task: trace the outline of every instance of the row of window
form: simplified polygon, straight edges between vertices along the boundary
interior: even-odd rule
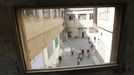
[[[23,10],[23,15],[26,16],[37,16],[38,14],[37,10],[33,9],[34,10],[27,9],[29,10]]]
[[[52,16],[54,18],[63,18],[64,16],[64,11],[59,9],[42,9],[43,17],[48,18],[50,18]],[[23,10],[23,16],[36,17],[38,17],[40,13],[39,12],[38,10],[34,9],[26,9],[28,10]]]
[[[78,20],[86,20],[87,18],[87,14],[78,14]],[[67,15],[69,20],[75,20],[76,18],[75,19],[75,14],[69,14]],[[92,20],[93,18],[93,13],[89,13],[89,20]]]
[[[98,8],[102,11],[98,12],[98,19],[101,20],[109,20],[110,18],[109,19],[110,13],[109,15],[110,11],[110,8]]]

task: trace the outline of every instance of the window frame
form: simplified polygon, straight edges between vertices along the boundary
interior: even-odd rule
[[[64,12],[65,11],[61,10],[61,18],[64,18]]]
[[[81,14],[78,14],[78,20],[87,20],[87,14],[85,13]]]
[[[42,9],[43,17],[46,18],[50,18],[51,17],[50,12],[51,12],[50,9]],[[47,12],[47,16],[46,14]]]
[[[67,14],[69,22],[70,21],[74,21],[75,19],[75,14]]]
[[[89,20],[93,20],[93,13],[89,13]]]
[[[57,9],[52,9],[52,15],[53,13],[52,17],[54,18],[58,18]]]
[[[70,68],[72,67],[68,68],[54,69],[49,70],[51,69],[37,70],[27,70],[26,68],[25,59],[24,55],[25,56],[23,51],[22,51],[24,48],[22,38],[22,32],[20,31],[21,29],[19,28],[19,24],[17,18],[17,10],[21,8],[30,8],[26,6],[21,7],[23,6],[18,6],[14,7],[14,12],[15,12],[14,16],[16,20],[15,19],[16,25],[16,29],[15,33],[16,31],[17,44],[19,44],[18,46],[19,52],[18,50],[19,54],[20,57],[18,58],[21,58],[20,63],[22,63],[21,67],[22,65],[21,69],[23,69],[23,72],[28,73],[40,73],[44,72],[42,73],[46,72],[44,73],[51,72],[56,72],[61,71],[59,72],[63,71],[61,72],[76,71],[80,71],[78,70],[83,71],[83,70],[90,71],[88,70],[93,71],[104,69],[102,70],[106,69],[104,70],[110,69],[121,70],[122,66],[123,68],[122,64],[123,58],[121,58],[123,51],[120,50],[124,48],[121,48],[122,44],[123,43],[119,41],[123,41],[121,40],[125,38],[120,37],[124,35],[122,31],[126,28],[123,27],[125,27],[123,23],[124,18],[123,20],[122,18],[124,14],[125,6],[124,4],[117,5],[113,5],[109,4],[110,5],[98,5],[98,7],[105,7],[103,6],[111,7],[120,8],[117,10],[121,10],[119,13],[118,11],[118,14],[121,13],[120,17],[118,19],[116,16],[115,20],[119,19],[119,22],[116,23],[120,25],[120,30],[118,31],[119,35],[118,35],[119,37],[118,42],[119,40],[118,47],[117,57],[116,61],[117,59],[116,63],[110,64],[105,64],[89,66],[76,67]],[[74,7],[74,6],[70,6],[69,8]],[[54,7],[50,7],[51,8],[56,8]],[[49,8],[49,6],[47,6],[48,8]],[[76,7],[80,7],[78,6],[76,6]],[[31,7],[33,7],[32,5]],[[88,5],[87,7],[89,7]],[[122,10],[123,12],[121,12]],[[114,24],[115,26],[115,23]],[[122,25],[124,26],[121,26]]]
[[[24,9],[23,12],[23,16],[28,17],[38,17],[39,15],[37,10],[35,9]]]

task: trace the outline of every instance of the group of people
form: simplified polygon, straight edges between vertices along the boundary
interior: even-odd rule
[[[90,48],[94,48],[92,47],[94,46],[90,40],[90,37],[88,37],[88,41],[90,45]],[[94,37],[94,40],[96,40],[96,37]]]
[[[90,50],[88,48],[87,50],[83,49],[79,49],[78,51],[77,64],[78,65],[79,65],[85,55],[85,51],[87,56],[89,59],[90,54]],[[94,47],[94,46],[92,42],[91,43],[90,38],[89,36],[88,41],[91,49],[92,48]],[[71,47],[70,53],[72,54],[70,55],[74,55],[74,51],[75,52],[73,48]],[[96,39],[96,38],[95,37],[95,39]]]
[[[85,55],[85,49],[79,49],[77,55],[78,55],[77,58],[77,65],[81,64],[80,63],[81,60],[82,62],[82,60]],[[73,57],[75,51],[74,50],[72,47],[71,48],[70,52]],[[89,49],[86,50],[87,57],[89,57]]]
[[[89,59],[90,55],[90,50],[88,48],[87,50],[83,49],[78,49],[77,56],[77,65],[79,65],[85,55],[86,54],[86,55]],[[90,36],[88,39],[88,42],[90,46],[90,48],[93,48],[94,45],[93,44],[90,40]],[[74,48],[71,47],[70,52],[71,55],[73,56],[75,52]],[[61,64],[62,58],[62,56],[59,56],[58,59]],[[96,39],[96,38],[95,37],[95,39]],[[86,53],[85,53],[85,52],[86,52]]]

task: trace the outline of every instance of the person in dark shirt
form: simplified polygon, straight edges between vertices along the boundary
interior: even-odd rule
[[[61,63],[62,59],[62,57],[60,56],[58,56],[59,63]]]
[[[70,49],[71,55],[74,55],[74,51],[72,47],[71,46],[71,51]]]
[[[81,52],[84,57],[84,49],[81,49]]]
[[[89,49],[87,49],[87,57],[89,57]]]

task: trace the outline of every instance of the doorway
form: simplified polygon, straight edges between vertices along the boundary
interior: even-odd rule
[[[84,38],[84,32],[82,32],[82,38]]]

